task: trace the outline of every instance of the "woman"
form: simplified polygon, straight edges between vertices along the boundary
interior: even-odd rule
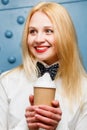
[[[3,130],[37,130],[41,129],[52,130],[85,130],[87,127],[87,76],[81,62],[78,49],[76,33],[71,19],[68,13],[64,7],[56,3],[50,2],[47,3],[43,2],[37,5],[32,9],[27,18],[25,25],[23,36],[23,42],[22,46],[23,50],[23,65],[13,70],[1,77],[0,96],[0,112],[1,116],[0,121],[0,129]],[[53,79],[56,85],[56,92],[55,99],[52,103],[52,107],[45,105],[40,105],[38,106],[34,105],[33,87],[34,83],[41,74],[41,72],[39,67],[43,68],[43,64],[46,68],[45,71],[52,67],[56,65],[55,76],[51,79]],[[29,96],[29,101],[27,100]]]

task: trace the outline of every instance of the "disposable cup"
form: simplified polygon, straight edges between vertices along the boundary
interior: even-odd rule
[[[45,105],[52,106],[52,102],[55,98],[55,94],[56,88],[42,87],[36,87],[35,85],[34,90],[34,105]]]

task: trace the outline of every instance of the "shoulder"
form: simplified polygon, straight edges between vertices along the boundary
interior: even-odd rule
[[[20,66],[16,68],[6,72],[1,75],[0,82],[0,88],[2,89],[3,87],[3,89],[7,95],[14,95],[15,92],[16,94],[19,90],[22,91],[20,90],[25,89],[25,85],[27,89],[29,85],[32,86],[31,82],[29,82],[29,81],[22,66]]]
[[[0,82],[4,84],[8,84],[9,83],[10,84],[12,82],[16,82],[17,84],[19,80],[23,78],[23,80],[26,76],[25,72],[22,65],[20,66],[19,66],[11,70],[5,72],[1,74],[0,81]]]
[[[82,78],[81,86],[82,90],[82,96],[83,94],[82,99],[87,102],[87,77],[83,77],[85,78]]]
[[[10,70],[6,71],[1,74],[1,78],[3,78],[10,75],[14,74],[16,71],[16,73],[23,69],[23,66],[21,65],[17,67]]]

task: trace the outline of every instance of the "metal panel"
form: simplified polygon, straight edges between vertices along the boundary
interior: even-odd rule
[[[42,0],[33,0],[35,1],[27,0],[10,0],[12,1],[6,0],[1,0],[0,3],[0,72],[2,72],[13,68],[21,64],[22,63],[21,54],[21,41],[24,24],[26,18],[29,10],[37,3],[41,1]],[[86,37],[87,31],[87,10],[87,0],[50,0],[50,2],[51,1],[55,1],[60,3],[64,5],[65,7],[69,12],[71,16],[73,21],[76,28],[79,44],[80,49],[85,68],[87,71],[87,60],[86,55],[87,57],[87,50],[86,52],[87,46],[87,35]],[[47,0],[44,1],[49,1]]]

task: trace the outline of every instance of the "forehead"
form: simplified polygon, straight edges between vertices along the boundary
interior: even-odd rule
[[[43,24],[46,26],[49,26],[47,25],[52,26],[52,23],[50,19],[45,13],[38,11],[36,12],[32,15],[32,16],[30,20],[29,26],[37,25],[38,23],[39,26]]]

